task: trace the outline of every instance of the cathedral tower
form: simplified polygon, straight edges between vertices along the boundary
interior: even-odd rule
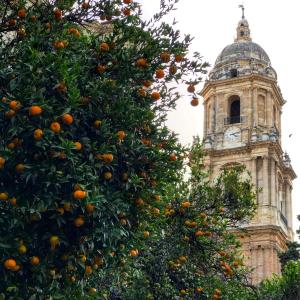
[[[253,182],[259,192],[256,200],[258,207],[256,215],[252,221],[246,226],[248,233],[242,242],[247,264],[254,269],[252,273],[252,282],[256,284],[273,273],[280,273],[280,265],[278,257],[278,253],[285,250],[287,241],[293,240],[292,221],[292,180],[297,177],[291,166],[289,156],[283,152],[281,145],[281,118],[282,108],[285,103],[278,85],[276,72],[272,67],[269,57],[262,47],[252,41],[249,25],[243,14],[237,26],[237,33],[234,43],[225,47],[218,57],[201,92],[204,99],[204,143],[207,154],[205,164],[211,171],[211,179],[217,176],[222,168],[236,164],[243,164],[250,171]]]

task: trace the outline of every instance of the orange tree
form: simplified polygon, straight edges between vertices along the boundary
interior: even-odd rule
[[[141,232],[138,240],[143,239],[149,241],[141,247],[138,257],[130,258],[124,256],[124,260],[119,269],[120,279],[116,278],[112,290],[110,285],[101,280],[104,295],[110,295],[110,299],[226,299],[230,300],[243,299],[257,299],[256,295],[258,291],[247,282],[248,271],[243,262],[243,257],[238,239],[243,237],[246,233],[239,229],[239,226],[250,219],[255,211],[253,188],[249,177],[240,175],[247,173],[243,167],[224,171],[214,183],[209,182],[207,174],[203,167],[203,152],[200,145],[197,141],[192,148],[188,164],[190,165],[191,177],[186,183],[182,181],[175,186],[171,185],[169,191],[164,197],[152,199],[156,202],[166,202],[165,207],[160,215],[152,216],[156,219],[150,224],[146,222],[140,221]],[[118,269],[114,268],[114,273]]]
[[[151,22],[142,22],[139,4],[132,0],[50,1],[17,1],[1,0],[0,51],[0,221],[0,294],[7,299],[76,299],[97,296],[96,281],[104,279],[110,281],[109,273],[99,269],[122,263],[118,258],[121,251],[127,257],[137,257],[144,240],[138,238],[141,233],[141,221],[145,226],[164,210],[164,202],[152,201],[165,194],[168,186],[180,180],[176,173],[181,169],[185,151],[164,125],[167,111],[175,107],[178,96],[167,84],[173,81],[182,82],[188,86],[188,91],[196,104],[195,85],[199,82],[204,66],[196,53],[192,61],[185,56],[191,40],[188,35],[181,41],[179,33],[160,19],[172,9],[175,1],[162,1],[161,9]]]

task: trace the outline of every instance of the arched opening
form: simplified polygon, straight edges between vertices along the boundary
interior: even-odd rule
[[[238,96],[234,95],[236,96],[231,96],[229,99],[229,122],[227,123],[232,124],[239,123],[241,122],[240,109],[240,100],[239,96]]]
[[[244,36],[244,31],[241,31],[240,34],[242,36]]]

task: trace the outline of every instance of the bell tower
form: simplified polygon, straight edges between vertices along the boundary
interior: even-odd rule
[[[258,208],[255,216],[251,222],[245,226],[248,234],[241,240],[247,264],[254,269],[252,276],[252,283],[256,284],[275,273],[280,273],[280,266],[278,254],[286,249],[286,242],[293,240],[292,221],[292,182],[296,175],[292,168],[288,154],[283,152],[281,142],[281,115],[283,106],[286,102],[283,98],[277,82],[277,76],[268,56],[262,47],[252,41],[248,22],[245,18],[243,9],[243,15],[237,26],[237,33],[234,43],[225,47],[218,57],[201,92],[204,102],[204,146],[207,153],[204,164],[211,170],[211,179],[217,176],[222,168],[238,163],[245,165],[251,174],[253,183],[259,192],[256,200]]]

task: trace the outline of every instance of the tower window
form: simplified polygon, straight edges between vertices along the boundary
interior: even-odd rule
[[[230,72],[230,77],[233,78],[237,77],[238,74],[237,69],[231,69]]]
[[[242,122],[241,121],[240,110],[240,98],[237,96],[231,96],[229,100],[229,124],[233,124]]]
[[[242,36],[244,36],[244,31],[241,31],[240,34]]]
[[[244,27],[244,25],[245,24],[241,23],[241,26]]]

